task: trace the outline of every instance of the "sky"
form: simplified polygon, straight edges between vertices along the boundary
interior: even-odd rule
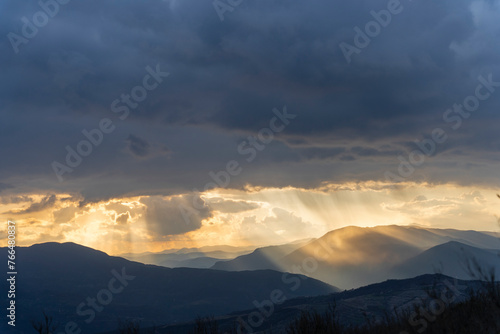
[[[39,242],[76,242],[114,254],[211,245],[269,245],[320,236],[330,230],[350,225],[369,226],[393,224],[492,231],[498,231],[500,139],[498,128],[500,117],[499,1],[489,0],[292,1],[110,0],[70,1],[66,0],[18,1],[0,1],[0,142],[0,221],[16,221],[18,244],[27,246]],[[0,245],[6,245],[6,228],[0,230]]]

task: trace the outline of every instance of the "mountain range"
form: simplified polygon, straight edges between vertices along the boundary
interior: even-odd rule
[[[333,308],[340,323],[345,326],[355,326],[364,324],[368,318],[373,322],[383,322],[387,315],[396,313],[408,316],[408,320],[418,323],[425,319],[424,313],[435,299],[431,294],[436,291],[438,298],[447,306],[467,299],[471,291],[477,291],[484,287],[483,282],[472,280],[459,280],[440,274],[426,274],[415,278],[400,280],[389,280],[356,289],[326,295],[311,297],[300,297],[286,301],[280,304],[241,311],[214,318],[222,332],[236,328],[244,333],[286,333],[286,328],[291,322],[299,317],[303,311],[316,311],[320,314]],[[196,325],[195,320],[181,324],[161,326],[154,328],[158,334],[185,334],[192,333]],[[418,312],[410,317],[414,304],[423,307],[424,311]],[[262,320],[257,322],[258,326],[254,326],[259,316]],[[119,334],[114,331],[108,334]]]
[[[324,310],[334,300],[347,324],[356,324],[365,320],[362,314],[379,317],[381,312],[407,306],[417,298],[423,298],[427,288],[437,281],[461,279],[460,285],[472,289],[478,284],[466,279],[489,278],[491,274],[500,276],[500,242],[495,234],[487,232],[429,229],[418,227],[379,226],[371,228],[347,227],[331,231],[319,238],[281,245],[256,248],[217,248],[168,250],[158,253],[128,254],[129,258],[153,259],[157,256],[172,256],[169,261],[203,267],[215,261],[210,269],[190,268],[171,268],[132,261],[73,243],[48,243],[16,248],[17,279],[16,290],[17,333],[32,333],[31,321],[39,320],[44,312],[53,317],[60,330],[68,324],[89,334],[115,331],[119,321],[139,321],[143,327],[156,325],[171,333],[180,332],[192,327],[192,320],[198,316],[214,315],[222,324],[234,324],[235,317],[246,319],[258,309],[273,306],[273,315],[266,318],[262,328],[281,328],[304,309]],[[8,292],[7,281],[2,281],[1,288]],[[1,322],[0,332],[6,330],[7,322]],[[4,304],[8,302],[6,293],[0,299]],[[7,247],[1,250],[7,258]],[[339,288],[349,290],[340,293]]]
[[[158,253],[148,252],[136,254],[134,253],[128,253],[118,255],[129,260],[140,262],[146,264],[151,264],[173,268],[181,267],[196,268],[209,268],[219,261],[224,260],[231,260],[238,256],[250,253],[256,248],[252,247],[235,247],[220,245],[222,246],[211,246],[196,248],[187,248],[167,250]]]
[[[216,270],[184,268],[168,268],[134,262],[118,257],[109,256],[103,252],[71,243],[46,243],[25,247],[17,247],[16,310],[17,314],[16,333],[32,333],[31,321],[36,321],[41,318],[43,311],[52,316],[59,325],[59,332],[68,324],[82,330],[83,333],[93,333],[116,329],[119,320],[140,319],[144,325],[172,323],[191,320],[198,315],[214,314],[219,315],[241,309],[253,308],[254,302],[266,300],[275,295],[288,299],[300,296],[320,295],[338,291],[338,289],[323,282],[297,275],[292,275],[270,270],[231,272]],[[0,325],[0,332],[6,331],[8,326],[5,320]],[[1,285],[2,291],[8,291],[7,281],[3,280]],[[8,302],[7,292],[0,299],[5,306]],[[293,289],[296,280],[301,282],[301,289]],[[2,253],[7,259],[7,248],[2,248]]]
[[[269,256],[265,256],[272,247],[257,249],[253,253],[241,256],[231,261],[222,261],[215,263],[212,269],[227,270],[243,270],[270,269],[293,272],[301,272],[309,276],[345,289],[355,288],[393,278],[408,278],[424,274],[440,273],[465,279],[471,277],[466,264],[474,266],[475,259],[482,259],[478,262],[485,271],[495,267],[497,278],[500,273],[500,258],[496,249],[500,249],[500,239],[490,232],[430,229],[418,227],[390,225],[365,228],[351,226],[331,231],[285,255],[281,252],[275,252]],[[298,271],[296,266],[303,267],[308,261],[317,263],[313,271]],[[281,245],[278,250],[286,250]]]

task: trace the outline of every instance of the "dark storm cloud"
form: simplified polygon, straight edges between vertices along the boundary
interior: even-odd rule
[[[186,195],[165,199],[161,197],[147,197],[141,198],[141,203],[146,205],[145,218],[150,236],[156,240],[163,240],[169,236],[181,234],[201,228],[201,220],[212,217],[212,213],[210,208],[199,196],[193,195]],[[197,208],[193,205],[194,202],[199,203]]]
[[[137,157],[145,157],[149,154],[150,148],[150,144],[146,141],[143,139],[138,137],[131,134],[126,138],[127,147],[131,154]]]
[[[133,134],[129,134],[125,141],[127,150],[133,157],[141,159],[156,157],[164,155],[169,155],[173,153],[167,146],[163,145],[159,145],[155,143],[152,144],[145,139],[134,135]]]
[[[5,183],[0,183],[0,192],[2,192],[4,190],[13,188],[13,186]]]
[[[226,161],[243,158],[235,151],[239,142],[269,124],[272,108],[286,105],[297,117],[230,186],[241,187],[247,183],[263,185],[315,185],[334,176],[338,182],[347,179],[382,179],[385,168],[394,168],[399,152],[414,149],[413,140],[427,136],[434,127],[450,128],[442,119],[444,111],[474,92],[478,76],[492,74],[495,81],[500,81],[498,34],[500,29],[498,1],[444,0],[401,1],[402,11],[348,64],[339,47],[340,42],[353,44],[355,26],[363,27],[373,18],[369,12],[387,8],[388,1],[279,1],[257,0],[240,5],[221,22],[210,1],[193,0],[189,1],[73,1],[59,7],[59,12],[15,53],[6,35],[10,32],[22,35],[23,15],[30,19],[41,8],[37,2],[6,0],[0,6],[0,48],[0,68],[3,80],[0,84],[0,141],[9,143],[0,152],[10,160],[0,165],[1,181],[7,184],[29,183],[31,188],[80,193],[91,202],[123,194],[182,193],[209,183],[208,172],[223,169]],[[456,132],[450,131],[450,139],[439,153],[462,151],[460,160],[492,156],[500,146],[497,127],[499,90]],[[67,144],[73,148],[83,139],[82,130],[96,128],[103,117],[110,118],[117,127],[66,179],[65,183],[59,185],[50,166],[53,161],[64,162]],[[157,65],[171,74],[122,122],[111,110],[111,102],[141,83],[147,67]],[[459,181],[454,167],[441,167],[439,175],[445,181]],[[155,148],[168,147],[174,154],[152,154]],[[336,166],[313,164],[319,160],[337,161]],[[369,158],[370,164],[348,165]],[[479,180],[492,171],[471,178]]]
[[[4,196],[0,198],[0,203],[3,204],[14,204],[26,202],[30,202],[34,201],[28,196],[26,196],[22,195],[24,196]]]
[[[119,215],[116,218],[116,223],[120,225],[126,225],[130,217],[128,213],[123,214]]]
[[[236,213],[248,211],[256,209],[261,206],[257,203],[247,202],[243,201],[225,200],[221,198],[210,199],[210,207],[215,210],[225,213]]]
[[[354,156],[361,157],[393,157],[403,153],[403,150],[396,150],[389,146],[385,145],[385,147],[378,147],[376,148],[367,146],[341,147],[329,147],[325,148],[319,147],[298,149],[299,153],[304,160],[322,160],[339,158],[343,161],[347,157],[353,157],[355,160]]]
[[[74,206],[70,206],[68,207],[62,208],[58,210],[53,212],[54,219],[54,223],[59,224],[64,224],[70,222],[71,220],[75,218],[75,217],[78,212],[78,208]]]
[[[32,203],[28,208],[16,211],[11,211],[7,213],[12,214],[18,214],[16,215],[29,214],[39,212],[49,208],[53,207],[56,202],[57,199],[55,195],[51,195],[43,198],[40,202]]]
[[[330,159],[335,158],[341,154],[346,152],[346,148],[342,147],[336,148],[335,147],[329,148],[323,148],[319,147],[321,148],[306,148],[301,150],[300,155],[306,160],[312,160],[319,159],[317,160]]]

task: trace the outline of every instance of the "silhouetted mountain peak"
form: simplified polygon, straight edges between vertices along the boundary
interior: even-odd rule
[[[189,320],[199,315],[222,314],[241,309],[246,309],[253,306],[253,302],[267,300],[275,290],[279,290],[285,298],[319,295],[339,291],[335,287],[314,279],[307,279],[303,276],[287,274],[271,270],[264,270],[233,272],[206,269],[178,268],[174,269],[134,262],[118,257],[110,256],[103,252],[73,243],[51,243],[16,248],[19,274],[16,281],[16,303],[19,313],[23,315],[16,324],[16,329],[21,329],[20,333],[27,333],[32,330],[30,321],[40,317],[42,309],[55,317],[55,321],[62,323],[73,321],[79,325],[84,333],[94,333],[115,328],[119,317],[131,319],[146,319],[143,325],[155,323],[170,323]],[[123,290],[112,294],[112,303],[102,302],[103,310],[94,321],[87,323],[84,317],[77,313],[77,307],[90,298],[101,298],[103,292],[120,287],[117,280],[122,284]],[[4,291],[8,291],[6,279],[0,286]],[[7,303],[7,294],[0,298],[0,302]],[[298,281],[301,289],[295,288]]]
[[[48,242],[44,243],[33,244],[32,246],[26,247],[37,251],[48,252],[62,252],[66,253],[68,252],[76,254],[80,253],[89,252],[96,254],[100,254],[103,256],[110,256],[104,252],[85,246],[72,242],[59,243],[57,242]]]

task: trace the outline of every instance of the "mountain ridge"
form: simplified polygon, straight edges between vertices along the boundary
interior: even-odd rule
[[[107,329],[111,330],[117,327],[117,316],[127,319],[143,319],[144,324],[163,323],[171,323],[189,320],[198,315],[223,314],[239,309],[251,307],[253,300],[267,300],[274,290],[279,289],[287,299],[302,295],[318,295],[339,290],[325,283],[298,275],[292,275],[270,270],[231,272],[206,269],[180,268],[169,268],[144,264],[109,255],[101,251],[73,243],[46,243],[33,245],[29,247],[16,247],[16,261],[18,273],[16,284],[16,294],[17,312],[24,315],[17,320],[16,327],[19,333],[30,333],[32,329],[29,321],[38,319],[44,310],[53,316],[57,322],[74,322],[86,333],[93,333]],[[297,291],[290,289],[291,283],[286,280],[293,279],[301,281],[301,289]],[[8,291],[7,280],[0,284],[3,291]],[[1,302],[8,303],[7,294],[0,296]],[[0,330],[6,329],[6,322],[1,322]],[[97,307],[88,304],[91,300],[97,301]],[[6,254],[7,247],[0,250]]]
[[[357,287],[391,278],[393,274],[392,269],[431,248],[452,241],[456,241],[471,247],[491,247],[490,253],[495,253],[495,247],[500,250],[500,240],[489,234],[471,230],[466,231],[451,229],[441,229],[417,227],[413,226],[383,225],[372,227],[349,226],[327,232],[321,237],[311,241],[293,251],[282,258],[264,259],[260,268],[257,261],[253,260],[249,263],[245,263],[245,259],[253,254],[238,257],[238,268],[231,268],[223,262],[216,263],[212,268],[216,269],[233,270],[273,268],[288,271],[295,265],[313,258],[317,263],[317,269],[307,275],[339,287],[346,288]],[[425,272],[412,272],[414,273],[396,277],[402,278],[415,276]]]

